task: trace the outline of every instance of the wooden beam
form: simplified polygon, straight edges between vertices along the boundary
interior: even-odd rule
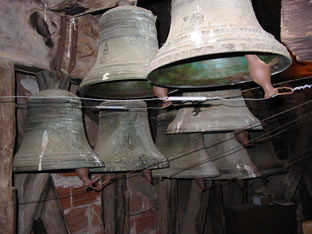
[[[312,12],[312,5],[310,1],[304,0],[282,0],[281,19],[281,39],[296,57],[297,61],[302,62],[312,62],[312,47],[311,43],[312,37],[312,25],[309,19]]]
[[[47,2],[46,0],[47,7],[48,9],[64,13],[68,15],[77,16],[79,16],[99,11],[102,11],[120,5],[136,5],[137,1],[138,0],[104,0],[106,1],[100,0],[74,0],[64,1],[48,0]]]
[[[41,202],[37,202],[45,199],[45,192],[47,188],[47,184],[49,177],[49,173],[38,173],[36,174],[17,174],[15,177],[15,185],[18,191],[18,204],[19,202],[18,211],[18,229],[20,233],[30,233],[32,229],[33,221],[40,216]]]
[[[14,98],[9,98],[5,99],[0,99],[0,211],[1,217],[0,221],[1,233],[15,233],[15,192],[12,186],[12,164],[14,151],[15,137],[15,103]],[[8,60],[0,58],[0,96],[11,96],[15,95],[15,88],[14,67],[12,62]]]
[[[45,10],[38,1],[32,0],[34,1],[30,1],[16,2],[18,1],[9,2],[5,1],[1,3],[0,14],[1,21],[0,28],[0,57],[7,58],[22,66],[33,67],[44,69],[50,69],[54,54],[55,54],[57,38],[58,38],[59,16],[53,12]]]
[[[123,175],[122,179],[122,174],[118,174],[120,175],[119,179],[113,181],[113,183],[105,187],[102,191],[101,197],[102,201],[102,214],[104,226],[104,233],[117,233],[124,234],[129,233],[129,219],[128,215],[129,211],[129,197],[126,186],[126,175]],[[115,179],[116,174],[109,174],[106,176],[110,176]]]

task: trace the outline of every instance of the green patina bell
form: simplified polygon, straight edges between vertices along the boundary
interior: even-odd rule
[[[82,118],[81,103],[77,96],[69,92],[58,89],[50,89],[36,93],[29,98],[27,104],[27,115],[26,124],[24,132],[24,138],[20,148],[14,157],[13,168],[13,172],[36,171],[42,171],[96,167],[103,166],[104,164],[93,151],[89,145],[85,135]]]
[[[155,143],[160,152],[164,154],[168,159],[170,166],[168,168],[151,171],[154,177],[175,178],[195,178],[216,177],[220,175],[219,171],[211,160],[205,149],[204,140],[204,135],[201,133],[179,134],[167,134],[167,130],[168,124],[172,121],[176,114],[176,111],[171,111],[167,112],[159,113],[157,120],[157,133]]]
[[[171,15],[171,24],[169,34],[166,42],[159,50],[150,65],[149,73],[147,77],[153,84],[160,86],[179,88],[208,87],[221,86],[250,81],[247,61],[244,55],[249,54],[256,54],[261,60],[270,65],[271,74],[276,74],[288,68],[291,64],[291,58],[286,47],[281,44],[270,34],[263,30],[256,18],[252,5],[251,0],[201,0],[197,1],[193,0],[172,0]]]
[[[257,168],[253,163],[248,154],[246,149],[240,145],[240,144],[236,139],[234,133],[219,133],[215,134],[204,134],[205,146],[208,153],[212,161],[216,166],[219,170],[221,175],[215,179],[218,180],[223,180],[246,179],[252,179],[261,176]]]
[[[149,68],[149,64],[154,57],[158,50],[158,42],[155,22],[156,18],[151,11],[139,7],[131,6],[120,6],[107,11],[103,14],[100,20],[100,38],[97,58],[94,66],[83,80],[80,86],[79,91],[84,95],[105,98],[141,98],[153,96],[152,85],[148,82],[146,78]]]
[[[145,101],[135,101],[117,102],[105,102],[101,104],[102,109],[99,114],[99,128],[95,151],[99,156],[99,158],[105,162],[105,167],[90,169],[90,172],[134,171],[132,170],[155,169],[168,167],[168,162],[165,156],[162,155],[156,147],[152,139],[148,120],[147,107]]]
[[[169,124],[167,132],[171,134],[174,133],[207,132],[230,132],[230,131],[246,129],[257,130],[262,129],[262,126],[259,120],[251,113],[246,105],[240,89],[229,89],[225,90],[205,92],[186,92],[182,95],[186,97],[195,96],[202,96],[213,99],[196,105],[191,105],[180,108],[174,120]]]
[[[275,153],[273,146],[271,137],[266,134],[262,132],[249,132],[249,136],[250,140],[252,146],[247,148],[248,154],[262,176],[267,176],[286,173],[287,171],[283,164],[283,162],[279,159]]]

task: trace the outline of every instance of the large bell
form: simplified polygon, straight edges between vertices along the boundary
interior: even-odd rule
[[[168,161],[157,149],[152,139],[148,119],[146,102],[140,101],[129,101],[127,102],[105,102],[100,105],[104,108],[111,108],[116,107],[116,110],[101,110],[99,116],[99,128],[95,151],[105,163],[105,167],[102,168],[90,169],[91,172],[118,171],[129,171],[147,169],[154,169],[168,167]],[[124,108],[125,110],[119,109]]]
[[[268,176],[276,174],[281,174],[286,172],[287,171],[282,162],[276,155],[272,144],[272,140],[270,138],[268,139],[268,135],[263,134],[263,132],[249,132],[250,143],[251,141],[252,143],[252,147],[248,147],[247,150],[251,160],[252,160],[255,165],[262,176]]]
[[[158,42],[155,22],[157,18],[149,11],[140,7],[130,6],[120,6],[107,11],[103,14],[100,20],[100,39],[97,57],[94,67],[89,72],[82,82],[79,91],[85,95],[106,98],[140,98],[153,96],[152,86],[146,79],[150,62],[158,50]]]
[[[171,23],[169,34],[166,42],[159,50],[154,59],[150,65],[150,70],[147,79],[156,85],[161,86],[186,88],[199,87],[220,86],[243,82],[250,81],[247,61],[244,56],[246,54],[255,54],[266,63],[270,65],[271,73],[276,74],[286,69],[291,63],[291,59],[287,49],[270,34],[263,30],[257,20],[253,10],[251,0],[172,0]]]
[[[256,167],[251,160],[245,148],[242,147],[235,138],[234,133],[219,133],[217,134],[204,134],[205,145],[208,155],[210,155],[212,161],[220,171],[221,175],[215,179],[219,180],[245,179],[249,179],[261,176]]]
[[[168,133],[179,133],[200,132],[231,131],[245,129],[262,129],[262,126],[259,120],[250,112],[243,99],[240,89],[229,89],[225,90],[206,92],[192,92],[184,93],[183,96],[205,96],[209,98],[219,97],[223,99],[207,101],[201,104],[197,105],[186,106],[180,109],[177,114],[175,119],[168,125]]]
[[[58,89],[50,89],[38,92],[29,98],[27,104],[27,117],[24,138],[20,148],[14,157],[13,168],[13,172],[34,171],[39,171],[54,170],[104,166],[104,164],[91,149],[86,138],[82,120],[81,103],[77,96],[69,92]]]
[[[167,134],[167,130],[168,124],[172,121],[176,114],[176,111],[171,111],[167,112],[159,113],[157,120],[157,133],[155,143],[160,152],[164,154],[168,159],[170,164],[169,168],[161,169],[152,171],[153,177],[181,178],[194,178],[215,177],[220,175],[218,170],[210,160],[209,156],[205,150],[204,139],[202,133],[184,134],[173,134],[171,135]]]

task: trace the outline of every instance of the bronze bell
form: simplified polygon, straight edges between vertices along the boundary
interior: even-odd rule
[[[152,86],[146,79],[150,62],[158,50],[158,44],[156,28],[156,17],[148,10],[139,7],[131,6],[120,6],[107,11],[103,14],[100,20],[100,39],[97,57],[94,67],[89,72],[82,82],[79,91],[85,95],[106,98],[141,98],[153,96]]]
[[[249,54],[255,54],[264,62],[270,65],[271,74],[275,74],[284,70],[291,65],[291,58],[285,46],[280,43],[270,34],[263,30],[256,18],[252,5],[251,0],[237,0],[233,1],[221,0],[202,0],[198,1],[180,0],[172,0],[171,11],[171,22],[169,34],[166,42],[159,50],[150,65],[149,73],[147,77],[153,84],[160,86],[181,88],[204,87],[220,86],[250,81],[248,69],[248,63],[244,55]]]
[[[99,128],[95,151],[105,163],[105,167],[102,168],[90,169],[91,172],[122,171],[128,171],[148,169],[154,169],[168,167],[168,161],[157,149],[152,139],[148,120],[147,107],[145,101],[135,101],[119,102],[105,102],[101,104],[101,108],[109,110],[101,110],[99,114]],[[114,110],[111,108],[117,108]]]
[[[194,178],[215,177],[220,175],[219,171],[211,161],[209,156],[205,150],[204,137],[202,133],[184,134],[167,134],[167,130],[168,124],[172,121],[176,114],[176,111],[163,112],[159,114],[157,120],[157,131],[155,143],[160,152],[164,154],[168,159],[170,164],[169,168],[161,169],[152,171],[153,177],[181,178]]]
[[[275,153],[272,142],[271,137],[266,134],[262,132],[249,132],[249,139],[252,145],[252,147],[248,147],[247,150],[251,160],[252,160],[255,165],[262,176],[268,176],[278,174],[282,174],[287,172],[286,168],[284,167],[283,162],[279,159]]]
[[[215,179],[219,180],[245,179],[250,179],[259,177],[260,175],[256,167],[251,160],[245,148],[240,145],[236,139],[233,133],[219,133],[215,134],[204,134],[205,145],[208,155],[210,155],[212,161],[216,166],[219,170],[221,175]]]
[[[262,126],[259,120],[251,113],[246,105],[242,95],[240,89],[229,89],[225,90],[206,92],[188,92],[183,94],[183,96],[203,96],[211,98],[218,97],[224,99],[213,100],[207,101],[198,105],[186,106],[180,109],[177,114],[175,119],[168,125],[168,133],[178,133],[201,132],[231,131],[245,129],[254,129],[252,130],[262,129]],[[223,100],[228,99],[230,100]]]
[[[92,150],[88,143],[84,132],[84,128],[82,120],[81,103],[77,96],[69,92],[58,89],[50,89],[36,93],[29,98],[27,104],[27,117],[24,138],[20,148],[14,157],[13,168],[13,172],[34,171],[41,171],[67,169],[84,168],[104,166],[104,164]]]

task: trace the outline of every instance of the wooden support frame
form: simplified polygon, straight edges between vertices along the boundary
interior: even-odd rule
[[[1,217],[0,221],[1,233],[15,233],[15,190],[12,186],[12,164],[14,151],[15,137],[15,103],[14,98],[10,98],[2,99],[1,97],[0,102],[0,169],[0,214],[6,214]],[[6,59],[0,58],[0,96],[14,96],[15,88],[14,65],[11,61]]]

